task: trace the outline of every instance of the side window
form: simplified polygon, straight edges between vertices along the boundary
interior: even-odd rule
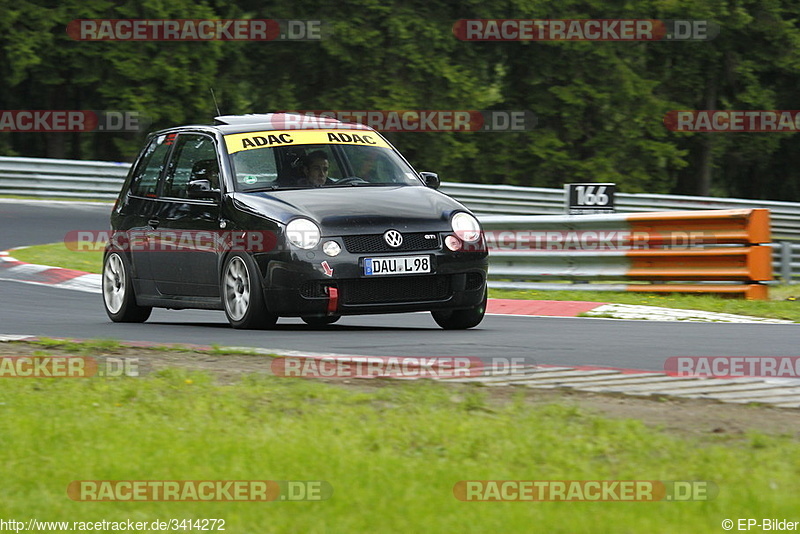
[[[147,147],[135,171],[132,179],[130,191],[133,196],[155,197],[159,178],[165,164],[165,160],[174,138],[174,134],[162,135],[154,139]]]
[[[188,185],[190,181],[199,180],[209,180],[212,189],[219,189],[219,169],[216,151],[213,139],[208,136],[200,134],[180,134],[177,139],[175,150],[170,162],[162,193],[163,197],[188,198]]]

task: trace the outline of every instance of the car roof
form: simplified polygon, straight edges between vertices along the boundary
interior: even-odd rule
[[[267,113],[263,114],[225,115],[214,117],[215,125],[190,125],[171,128],[163,130],[157,133],[186,129],[215,130],[225,135],[260,131],[338,129],[375,131],[366,125],[358,123],[341,121],[333,118],[309,114],[287,113]]]

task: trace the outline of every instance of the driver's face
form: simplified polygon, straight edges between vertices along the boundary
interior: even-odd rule
[[[327,180],[329,169],[329,163],[327,159],[313,159],[308,166],[304,167],[305,176],[312,185],[323,185]]]

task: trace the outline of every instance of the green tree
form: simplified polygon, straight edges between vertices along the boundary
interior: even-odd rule
[[[0,0],[0,11],[9,15],[2,18],[3,30],[0,40],[0,67],[3,109],[110,110],[138,112],[148,118],[156,128],[197,120],[211,109],[207,86],[215,79],[223,42],[147,42],[75,41],[66,34],[68,22],[78,19],[179,18],[189,15],[193,18],[216,18],[208,4],[177,0],[167,3],[156,0],[131,1],[120,4],[101,0],[65,0],[53,8],[48,1],[20,1]],[[131,158],[138,151],[142,135],[95,133],[6,134],[5,143],[20,154],[53,157],[101,157],[105,159]]]

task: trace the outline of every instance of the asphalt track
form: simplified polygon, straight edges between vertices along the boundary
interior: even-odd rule
[[[237,331],[229,327],[222,311],[155,311],[145,324],[116,324],[108,321],[98,294],[0,280],[0,334],[24,334],[53,337],[92,338],[250,347],[357,355],[419,356],[469,356],[483,358],[524,358],[530,363],[557,365],[592,365],[663,371],[665,359],[674,356],[800,356],[800,330],[796,325],[695,323],[488,315],[477,329],[453,332],[440,330],[427,313],[346,317],[334,326],[313,330],[297,319],[281,319],[273,331]],[[110,205],[82,203],[47,204],[0,200],[0,251],[18,246],[61,241],[69,230],[107,230]]]

